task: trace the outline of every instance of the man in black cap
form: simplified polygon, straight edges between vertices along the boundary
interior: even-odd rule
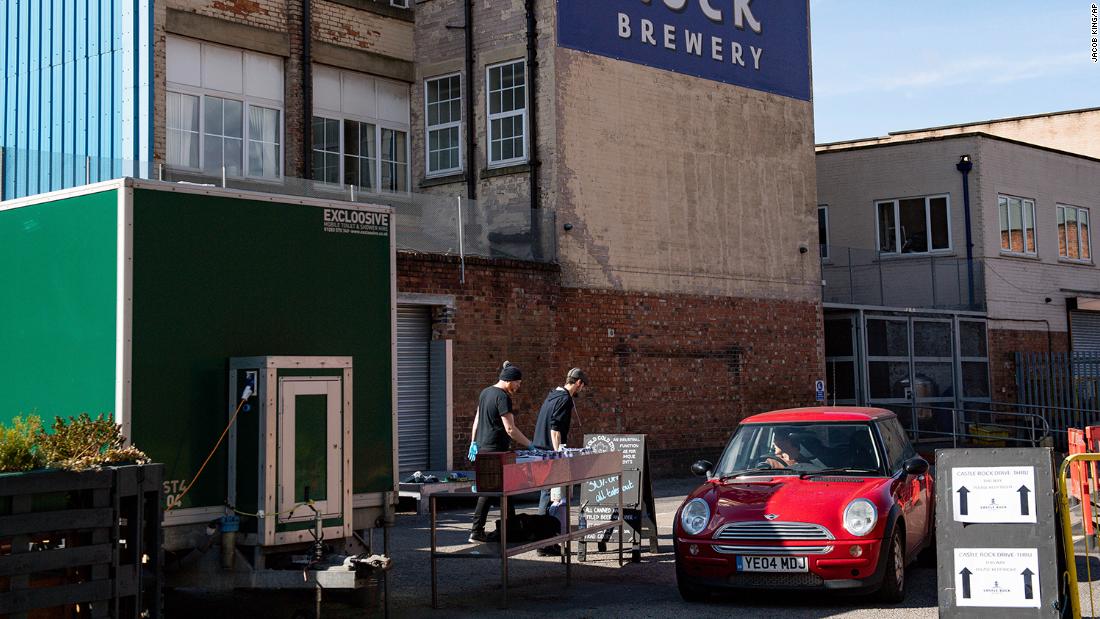
[[[586,373],[581,368],[573,368],[568,371],[564,386],[557,387],[549,392],[540,409],[536,423],[533,444],[538,449],[558,451],[567,444],[573,414],[576,410],[573,398],[580,394],[589,383]],[[551,490],[541,490],[538,514],[546,514],[551,500]],[[560,548],[556,545],[540,549],[538,554],[554,556],[560,554]]]
[[[506,361],[503,366],[497,383],[483,390],[479,397],[479,403],[471,434],[474,440],[471,449],[471,456],[475,456],[478,451],[493,452],[510,451],[510,439],[529,449],[533,444],[515,425],[511,396],[518,392],[522,379],[522,373],[518,367]],[[489,509],[497,499],[486,497],[480,497],[475,508],[473,525],[469,538],[469,542],[486,542],[487,538],[484,529]],[[507,518],[515,517],[514,506],[509,502]]]

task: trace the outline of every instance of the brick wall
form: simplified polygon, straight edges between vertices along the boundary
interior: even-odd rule
[[[312,29],[315,40],[372,52],[405,60],[412,60],[414,55],[413,34],[413,24],[364,10],[322,0],[314,0],[312,7],[313,16]]]
[[[594,385],[579,401],[581,424],[571,439],[575,445],[584,433],[605,432],[648,433],[653,469],[660,474],[684,475],[688,464],[701,457],[716,458],[740,418],[768,409],[813,404],[813,380],[822,374],[821,306],[815,303],[685,295],[671,295],[561,288],[561,271],[554,266],[508,261],[467,259],[465,285],[460,285],[456,258],[402,253],[398,259],[398,292],[455,295],[453,392],[455,463],[463,463],[478,392],[494,382],[500,364],[507,358],[524,369],[524,383],[516,402],[519,427],[529,435],[545,392],[559,384],[570,366],[585,367]]]
[[[999,402],[1017,402],[1015,352],[1047,353],[1051,351],[1056,353],[1069,351],[1068,332],[1058,331],[1050,333],[1049,341],[1047,330],[998,329],[990,328],[988,332],[989,356],[992,400]]]
[[[287,27],[287,14],[288,6],[296,6],[300,14],[300,3],[287,2],[286,0],[170,0],[168,4],[170,8],[184,10],[239,23],[277,31],[285,31]]]

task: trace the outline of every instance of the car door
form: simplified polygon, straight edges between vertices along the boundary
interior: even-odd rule
[[[887,461],[894,479],[894,495],[906,524],[906,552],[908,557],[919,551],[925,540],[929,524],[930,500],[927,491],[929,485],[924,475],[909,475],[905,470],[906,463],[917,455],[896,418],[880,422],[879,428],[887,453]]]

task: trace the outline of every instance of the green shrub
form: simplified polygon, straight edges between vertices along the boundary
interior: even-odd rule
[[[70,417],[68,421],[60,417],[56,417],[49,431],[40,428],[38,435],[38,448],[48,466],[77,471],[90,469],[105,465],[132,463],[143,464],[150,461],[145,454],[133,446],[125,446],[125,438],[111,415],[100,415],[93,419],[85,412],[77,417]]]
[[[32,415],[24,419],[18,416],[13,419],[10,426],[0,423],[0,472],[19,472],[40,468],[46,464],[41,450],[36,448],[36,441],[42,430],[40,418]]]

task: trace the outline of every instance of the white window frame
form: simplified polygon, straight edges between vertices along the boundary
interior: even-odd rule
[[[374,165],[374,180],[379,186],[368,189],[355,185],[368,193],[398,195],[411,193],[411,135],[408,127],[399,123],[390,122],[347,113],[337,113],[333,110],[314,108],[312,116],[326,119],[339,121],[339,185],[345,188],[345,157],[347,156],[344,137],[345,121],[369,124],[375,126],[374,137],[375,156]],[[382,159],[381,142],[382,128],[405,133],[406,156],[409,158],[405,165],[406,169],[405,177],[407,190],[403,192],[386,190],[381,189],[381,171]],[[312,158],[308,165],[312,166]],[[311,153],[315,150],[311,146]],[[326,185],[333,185],[319,181]]]
[[[874,215],[876,234],[876,247],[879,255],[895,257],[922,256],[948,254],[954,252],[950,193],[935,194],[901,197],[878,200],[874,202]],[[924,199],[924,204],[926,229],[928,233],[928,250],[923,252],[902,252],[902,233],[900,219],[900,201],[915,199]],[[944,248],[932,249],[931,200],[941,198],[946,200],[946,217],[948,246]],[[894,203],[895,251],[882,251],[881,235],[880,204]]]
[[[273,182],[281,180],[285,174],[285,151],[286,145],[285,108],[282,102],[256,97],[244,96],[238,93],[231,93],[208,89],[197,88],[173,83],[166,87],[166,92],[200,97],[199,116],[199,165],[198,169],[181,167],[186,169],[205,172],[205,121],[206,99],[210,97],[236,101],[242,103],[242,150],[241,175],[226,175],[232,178],[246,178],[250,180]],[[279,123],[280,138],[279,151],[279,175],[272,177],[252,175],[249,167],[248,146],[250,138],[249,117],[249,107],[254,106],[277,110],[280,116]]]
[[[825,244],[821,246],[819,238],[819,257],[823,260],[828,260],[830,257],[830,243],[831,245],[830,235],[828,209],[828,204],[822,204],[817,207],[818,216],[820,221],[821,214],[824,213],[825,229]],[[877,211],[876,213],[876,221],[877,219]]]
[[[409,7],[409,0],[389,0],[390,6],[408,9]]]
[[[1066,234],[1066,254],[1062,254],[1062,245],[1059,238],[1059,258],[1063,261],[1085,264],[1093,264],[1091,238],[1092,220],[1089,208],[1076,206],[1068,204],[1056,203],[1056,234],[1057,232],[1058,218],[1065,210],[1071,209],[1077,212],[1077,216],[1076,220],[1079,248],[1083,237],[1088,249],[1089,257],[1085,258],[1079,257],[1075,258],[1068,255],[1069,243],[1068,230]],[[1084,212],[1087,219],[1088,233],[1082,236],[1081,231],[1081,222],[1080,213]]]
[[[530,146],[529,141],[530,133],[528,123],[529,100],[530,94],[528,69],[525,59],[520,58],[485,66],[485,85],[486,136],[487,136],[485,151],[488,168],[497,168],[526,163],[529,159]],[[492,92],[490,88],[490,74],[491,70],[501,67],[520,63],[524,68],[524,106],[521,112],[514,111],[492,114],[490,98]],[[492,160],[492,144],[493,140],[492,121],[500,119],[513,117],[521,115],[523,130],[523,138],[524,152],[522,156],[496,161]]]
[[[463,124],[462,120],[465,102],[462,95],[463,79],[461,71],[425,79],[424,84],[425,162],[425,177],[431,178],[456,174],[464,171],[465,160],[463,150]],[[430,82],[454,78],[459,77],[459,97],[460,109],[459,120],[436,125],[429,125],[428,101],[428,86]],[[457,127],[458,133],[458,167],[432,171],[430,167],[431,146],[430,133],[434,130],[443,130]]]
[[[311,156],[308,164],[310,167],[310,177],[312,180],[326,184],[343,184],[343,159],[344,155],[343,136],[343,120],[340,118],[334,118],[327,116],[314,113],[311,119],[311,139],[310,150]],[[311,141],[316,139],[316,134],[312,129],[313,118],[321,118],[327,121],[335,121],[337,124],[337,132],[336,151],[322,150],[316,149]],[[313,153],[321,152],[327,154],[335,154],[337,158],[337,175],[338,179],[336,183],[330,183],[322,179],[318,179],[313,168]]]
[[[168,141],[167,134],[173,131],[185,132],[181,129],[173,129],[168,126],[168,107],[167,98],[173,95],[180,96],[196,97],[199,101],[198,108],[198,117],[196,120],[196,136],[198,147],[197,167],[177,163],[169,164],[181,169],[193,171],[198,171],[202,170],[203,146],[204,135],[203,130],[203,101],[201,96],[179,90],[166,91],[165,110],[165,129],[166,133],[165,150],[165,160],[168,161]]]
[[[1001,255],[1032,257],[1038,257],[1038,223],[1035,199],[1014,195],[997,193],[998,230],[998,245]],[[1011,227],[1009,227],[1009,249],[1003,246],[1001,236],[1001,228],[1004,223],[1000,220],[1001,214],[1000,203],[1002,199],[1006,200],[1017,199],[1021,201],[1021,218],[1023,245],[1023,251],[1016,251],[1011,249]],[[1034,251],[1027,251],[1027,229],[1025,224],[1026,220],[1026,209],[1030,204],[1032,227],[1032,236],[1034,240]],[[1011,221],[1010,213],[1007,215],[1009,222]]]

